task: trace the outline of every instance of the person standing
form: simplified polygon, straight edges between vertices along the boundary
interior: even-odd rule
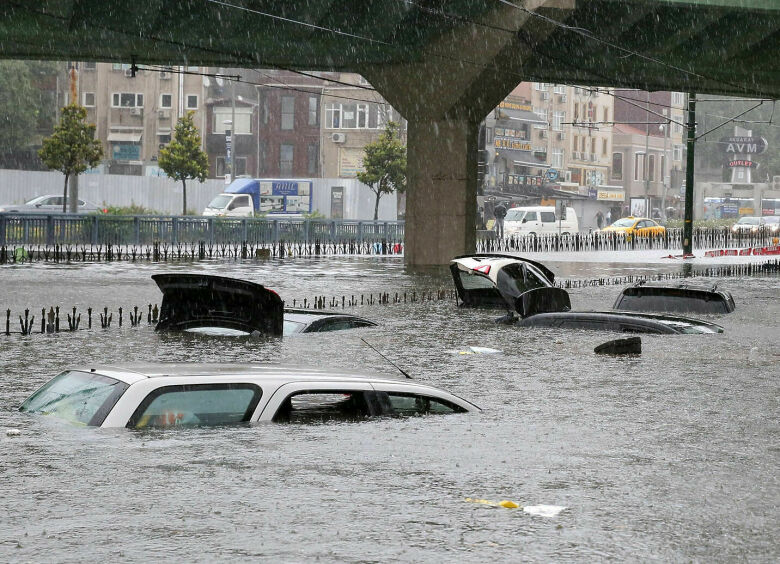
[[[611,220],[611,210],[608,210],[606,216],[606,224],[607,226],[611,225],[612,221]]]
[[[599,230],[603,228],[604,224],[604,217],[601,211],[598,211],[596,215],[596,219],[597,227]]]
[[[502,239],[504,235],[504,218],[506,217],[507,211],[506,207],[502,203],[498,203],[494,208],[493,212],[496,220],[496,226],[495,228],[498,238]]]

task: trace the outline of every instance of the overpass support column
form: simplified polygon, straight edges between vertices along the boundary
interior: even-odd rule
[[[454,256],[475,251],[476,242],[477,144],[478,124],[467,119],[413,119],[408,122],[408,167],[405,238],[405,262],[410,266],[446,265]]]

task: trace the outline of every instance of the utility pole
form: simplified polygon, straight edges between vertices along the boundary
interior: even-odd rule
[[[67,208],[69,213],[78,213],[78,174],[74,174],[70,176],[69,183],[69,188],[67,202]],[[70,104],[78,105],[79,101],[78,96],[78,85],[77,62],[71,62],[69,75],[70,81]]]
[[[649,182],[650,184],[649,175],[649,139],[650,105],[650,92],[647,90],[646,113],[645,117],[646,125],[646,141],[645,152],[643,160],[643,172],[645,183],[645,201],[646,217],[651,217],[649,201]]]
[[[694,178],[694,172],[695,152],[694,154],[696,126],[695,109],[696,95],[692,91],[689,95],[688,103],[687,132],[686,184],[685,195],[685,207],[683,231],[683,256],[692,256],[692,232],[693,210]]]

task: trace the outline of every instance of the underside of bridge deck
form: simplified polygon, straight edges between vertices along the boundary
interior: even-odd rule
[[[479,121],[522,80],[558,83],[697,92],[780,98],[780,3],[756,0],[455,0],[444,2],[425,0],[315,0],[281,3],[268,0],[140,0],[130,5],[109,0],[21,0],[0,2],[0,57],[154,64],[348,71],[361,73],[409,122],[409,167],[406,260],[409,265],[444,264],[454,255],[473,251],[475,240],[476,134]]]

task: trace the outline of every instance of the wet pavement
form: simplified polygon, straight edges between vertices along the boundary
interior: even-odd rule
[[[711,279],[733,293],[738,310],[727,316],[709,318],[725,327],[722,335],[644,336],[641,358],[596,357],[592,347],[620,335],[495,326],[496,312],[457,309],[451,300],[350,309],[381,324],[377,328],[307,335],[272,341],[192,335],[156,335],[148,325],[25,337],[0,335],[0,474],[3,478],[0,560],[9,561],[146,560],[174,556],[183,561],[267,559],[289,561],[388,562],[509,559],[513,560],[776,561],[780,553],[779,475],[780,277]],[[60,369],[77,364],[159,361],[274,362],[393,371],[392,367],[361,341],[362,337],[418,380],[445,388],[482,406],[482,414],[298,426],[268,425],[254,427],[141,432],[66,427],[53,420],[23,415],[15,410],[25,397]],[[159,302],[159,292],[149,276],[160,271],[193,271],[245,278],[277,289],[283,298],[431,291],[451,285],[446,271],[406,272],[401,260],[352,257],[241,264],[22,266],[0,269],[1,308],[63,306],[124,308]],[[555,254],[542,258],[560,277],[581,278],[679,270],[680,262],[605,260],[566,261]],[[610,308],[620,287],[606,286],[571,290],[575,309]],[[465,498],[567,506],[557,517],[534,516],[522,511],[466,502]],[[501,354],[459,354],[470,346],[493,347]]]

